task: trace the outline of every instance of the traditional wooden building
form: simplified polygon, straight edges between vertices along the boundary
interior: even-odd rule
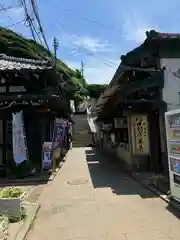
[[[42,146],[43,142],[52,141],[53,121],[55,116],[68,117],[69,113],[69,109],[68,105],[62,96],[58,82],[59,80],[56,75],[51,62],[45,61],[40,61],[28,59],[22,59],[1,55],[0,56],[0,161],[1,169],[8,169],[13,162],[12,149],[12,113],[22,110],[24,119],[24,126],[26,134],[29,158],[34,166],[41,168],[42,150]]]
[[[164,113],[169,109],[179,108],[180,104],[180,84],[178,70],[180,67],[180,34],[176,34],[158,33],[153,30],[146,33],[147,38],[139,47],[121,57],[121,62],[108,87],[100,97],[97,102],[96,106],[93,110],[93,115],[98,117],[97,124],[101,133],[101,139],[104,132],[104,148],[111,148],[112,144],[112,132],[116,137],[116,147],[112,150],[132,169],[168,173],[168,163],[167,158]]]

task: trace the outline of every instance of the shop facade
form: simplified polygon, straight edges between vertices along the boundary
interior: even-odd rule
[[[104,123],[108,117],[113,123],[116,120],[126,122],[126,126],[115,127],[115,122],[109,132],[114,132],[117,140],[116,155],[128,165],[128,168],[143,171],[162,173],[167,176],[169,174],[167,154],[166,134],[165,125],[165,112],[179,107],[179,97],[180,87],[178,79],[180,79],[179,71],[180,45],[179,34],[158,33],[153,30],[146,33],[147,38],[139,47],[121,57],[121,62],[110,83],[106,90],[101,95],[92,111],[92,115],[97,117],[97,122]],[[176,84],[171,87],[172,83],[176,79]],[[123,118],[127,120],[122,121]]]
[[[13,134],[21,134],[21,136],[17,138],[20,141],[23,137],[25,140],[23,146],[25,149],[27,155],[23,157],[28,159],[24,162],[29,162],[31,166],[27,168],[34,168],[39,172],[41,172],[42,166],[42,149],[43,143],[53,141],[54,121],[56,117],[67,118],[69,113],[67,107],[66,108],[67,103],[63,102],[62,98],[57,91],[56,77],[51,62],[43,61],[39,61],[28,59],[22,59],[1,55],[0,58],[0,123],[0,162],[1,176],[6,176],[16,168],[15,155],[18,155],[13,152],[13,141],[14,137]],[[22,119],[21,124],[16,125],[23,125],[15,132],[15,115],[19,115],[20,114]]]

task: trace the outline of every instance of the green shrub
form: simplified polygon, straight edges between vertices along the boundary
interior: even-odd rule
[[[0,191],[0,198],[19,198],[24,192],[22,189],[18,188],[13,188],[13,187],[11,188],[5,188]]]

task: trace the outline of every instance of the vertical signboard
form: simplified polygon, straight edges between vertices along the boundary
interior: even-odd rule
[[[140,115],[134,116],[132,116],[131,120],[132,136],[133,142],[132,140],[133,149],[133,153],[136,154],[149,154],[149,136],[148,125],[148,121],[147,116]]]
[[[63,149],[64,145],[64,143],[66,135],[66,127],[67,123],[66,121],[62,119],[56,118],[55,121],[54,131],[53,135],[52,146],[52,154],[53,166],[54,164],[53,168],[55,171],[55,165],[56,159],[59,159],[61,155],[61,150]]]
[[[175,198],[176,200],[180,201],[180,109],[178,110],[173,110],[165,113],[166,126],[167,146],[168,154],[169,170],[170,184],[171,196]]]

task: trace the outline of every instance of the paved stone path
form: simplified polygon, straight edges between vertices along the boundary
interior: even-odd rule
[[[168,208],[167,204],[120,171],[115,165],[111,164],[101,155],[97,153],[94,154],[91,149],[85,148],[75,148],[69,152],[67,160],[52,183],[45,187],[39,199],[41,207],[33,226],[27,237],[28,240],[47,240],[51,239],[56,240],[123,240],[180,240],[180,222],[177,213]]]

